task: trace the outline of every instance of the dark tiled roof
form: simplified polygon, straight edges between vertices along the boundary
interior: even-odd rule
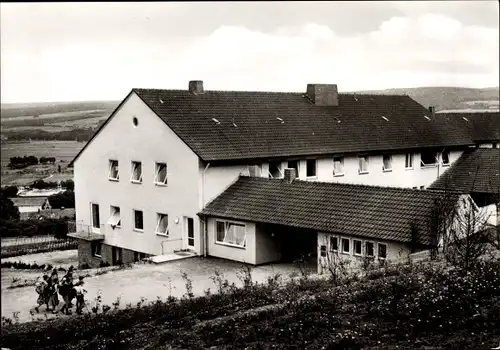
[[[450,169],[432,184],[429,188],[442,189],[447,189],[456,190],[465,193],[477,192],[484,193],[500,193],[500,149],[486,148],[478,148],[465,152],[450,168]]]
[[[440,113],[436,114],[437,121],[447,126],[448,130],[452,129],[462,129],[463,132],[469,135],[473,142],[497,141],[500,140],[500,112],[472,112],[470,113]]]
[[[290,183],[282,179],[271,179],[247,177],[240,177],[237,181],[206,206],[200,214],[204,215],[312,229],[320,231],[341,233],[377,239],[411,243],[411,226],[414,221],[419,229],[419,242],[428,245],[431,241],[428,231],[430,214],[435,200],[444,194],[440,191],[418,190],[332,183],[312,182],[296,180]]]
[[[200,158],[207,161],[281,157],[415,148],[470,145],[474,143],[474,130],[468,123],[448,122],[447,117],[437,115],[429,121],[424,116],[430,116],[429,111],[408,96],[339,94],[339,106],[316,106],[302,93],[210,91],[197,95],[185,90],[135,89],[133,90]],[[221,124],[217,124],[211,118],[217,119]]]

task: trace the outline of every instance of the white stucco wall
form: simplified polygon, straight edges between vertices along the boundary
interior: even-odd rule
[[[359,164],[357,155],[344,156],[344,176],[333,176],[333,156],[323,157],[317,157],[317,176],[314,178],[306,178],[306,158],[299,160],[299,179],[304,180],[358,184],[410,188],[423,186],[427,187],[431,184],[440,176],[462,155],[463,151],[451,151],[449,156],[451,165],[441,166],[422,167],[420,161],[420,152],[414,153],[413,164],[413,169],[405,169],[405,153],[397,153],[392,155],[392,171],[383,171],[383,155],[374,155],[369,157],[368,173],[359,175],[358,170]],[[282,161],[282,170],[287,167],[288,161]]]
[[[19,206],[18,208],[20,213],[26,213],[37,212],[43,208],[40,206]]]
[[[362,240],[362,251],[364,255],[365,243],[367,241],[375,243],[374,247],[375,255],[375,262],[378,259],[377,254],[378,253],[377,244],[380,243],[386,244],[387,248],[387,260],[397,260],[401,258],[404,258],[410,254],[410,249],[408,245],[402,243],[396,242],[364,238],[346,235],[336,235],[318,232],[318,273],[328,273],[328,269],[324,266],[328,266],[328,260],[334,253],[330,252],[330,236],[334,236],[339,237],[339,248],[341,243],[340,238],[346,238],[350,239],[350,253],[348,254],[340,252],[338,254],[341,258],[346,260],[351,261],[349,268],[354,268],[359,267],[362,262],[362,257],[356,256],[353,253],[354,246],[353,245],[353,239]],[[321,257],[321,246],[325,245],[327,249],[327,257]]]
[[[241,262],[251,264],[256,264],[256,227],[255,223],[236,220],[232,220],[218,219],[210,217],[211,218],[207,218],[208,238],[208,255],[212,256]],[[226,245],[216,242],[216,221],[219,220],[232,222],[245,225],[246,235],[246,246],[245,248]]]
[[[76,210],[76,219],[87,225],[91,224],[90,202],[99,204],[101,224],[105,234],[104,243],[150,254],[162,254],[174,249],[187,248],[187,237],[183,217],[187,216],[194,219],[195,242],[195,251],[201,254],[200,227],[198,216],[199,166],[197,155],[168,128],[135,94],[131,94],[115,115],[87,147],[74,164],[74,171]],[[159,186],[154,184],[155,162],[167,162],[168,186]],[[170,239],[155,234],[157,219],[156,213],[168,214]],[[121,228],[112,229],[107,223],[110,213],[110,205],[121,207]],[[142,162],[143,183],[138,185],[130,182],[132,160]],[[119,160],[119,182],[108,180],[109,159]],[[133,231],[134,222],[133,209],[143,210],[144,232]],[[132,117],[138,118],[138,127],[133,126]]]
[[[207,169],[205,170],[206,165],[201,162],[200,169],[200,173],[205,172],[205,178],[203,187],[200,187],[200,191],[204,187],[204,191],[202,194],[204,204],[206,204],[212,200],[225,190],[229,185],[236,181],[240,174],[241,173],[248,175],[248,165],[233,165],[215,166],[209,165]],[[199,178],[202,178],[202,173]],[[200,206],[204,208],[204,205]]]

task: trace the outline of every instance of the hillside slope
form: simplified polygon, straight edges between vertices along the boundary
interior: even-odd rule
[[[381,90],[375,90],[355,91],[359,93],[384,94],[404,94],[408,95],[424,106],[436,106],[436,111],[465,109],[478,110],[490,109],[493,111],[498,110],[500,97],[499,88],[497,87],[479,89],[458,87],[420,87],[416,88],[401,88]]]

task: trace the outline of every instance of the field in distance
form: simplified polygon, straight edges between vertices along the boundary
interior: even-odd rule
[[[66,163],[69,163],[84,146],[86,142],[68,141],[26,141],[24,142],[5,142],[1,144],[1,166],[2,170],[6,169],[11,157],[20,157],[32,155],[38,158],[43,157],[55,157],[57,161],[62,160]]]

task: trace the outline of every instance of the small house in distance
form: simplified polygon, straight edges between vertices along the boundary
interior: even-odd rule
[[[19,210],[20,214],[27,213],[36,213],[42,210],[51,209],[51,206],[49,202],[48,197],[37,196],[31,197],[25,196],[23,197],[15,197],[10,199],[13,203]]]

